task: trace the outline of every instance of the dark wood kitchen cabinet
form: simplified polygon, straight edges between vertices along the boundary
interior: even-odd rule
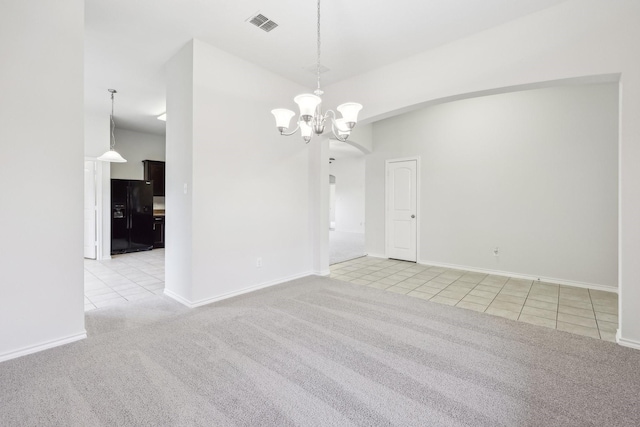
[[[161,161],[149,160],[143,160],[144,170],[144,180],[153,180],[153,196],[165,196],[165,162]]]
[[[153,248],[165,248],[165,216],[159,216],[155,215],[154,218],[153,228],[154,236],[154,241]]]

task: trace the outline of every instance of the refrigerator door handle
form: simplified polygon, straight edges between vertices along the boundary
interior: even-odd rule
[[[132,214],[131,210],[132,204],[130,187],[128,185],[127,190],[127,213],[126,211],[127,218],[127,222],[126,226],[129,231],[132,227]]]

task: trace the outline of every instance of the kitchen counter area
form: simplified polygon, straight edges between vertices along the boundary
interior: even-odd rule
[[[154,241],[153,248],[165,248],[165,209],[160,209],[154,208],[153,213],[154,220],[153,223]]]

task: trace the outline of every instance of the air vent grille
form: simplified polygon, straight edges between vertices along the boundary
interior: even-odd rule
[[[265,32],[269,32],[274,29],[279,25],[270,19],[263,15],[258,13],[254,16],[248,19],[248,22],[265,31]]]

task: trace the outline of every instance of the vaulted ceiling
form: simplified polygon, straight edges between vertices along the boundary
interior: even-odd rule
[[[164,134],[164,123],[154,118],[165,111],[165,63],[192,38],[199,39],[312,89],[315,85],[314,66],[316,59],[316,0],[85,0],[86,31],[85,48],[85,105],[88,110],[108,114],[110,107],[108,88],[118,89],[115,116],[119,127],[148,132]],[[329,69],[322,76],[324,86],[455,40],[558,4],[565,0],[397,0],[389,2],[375,2],[368,0],[322,0],[322,64]],[[247,21],[259,12],[279,25],[267,33]]]

